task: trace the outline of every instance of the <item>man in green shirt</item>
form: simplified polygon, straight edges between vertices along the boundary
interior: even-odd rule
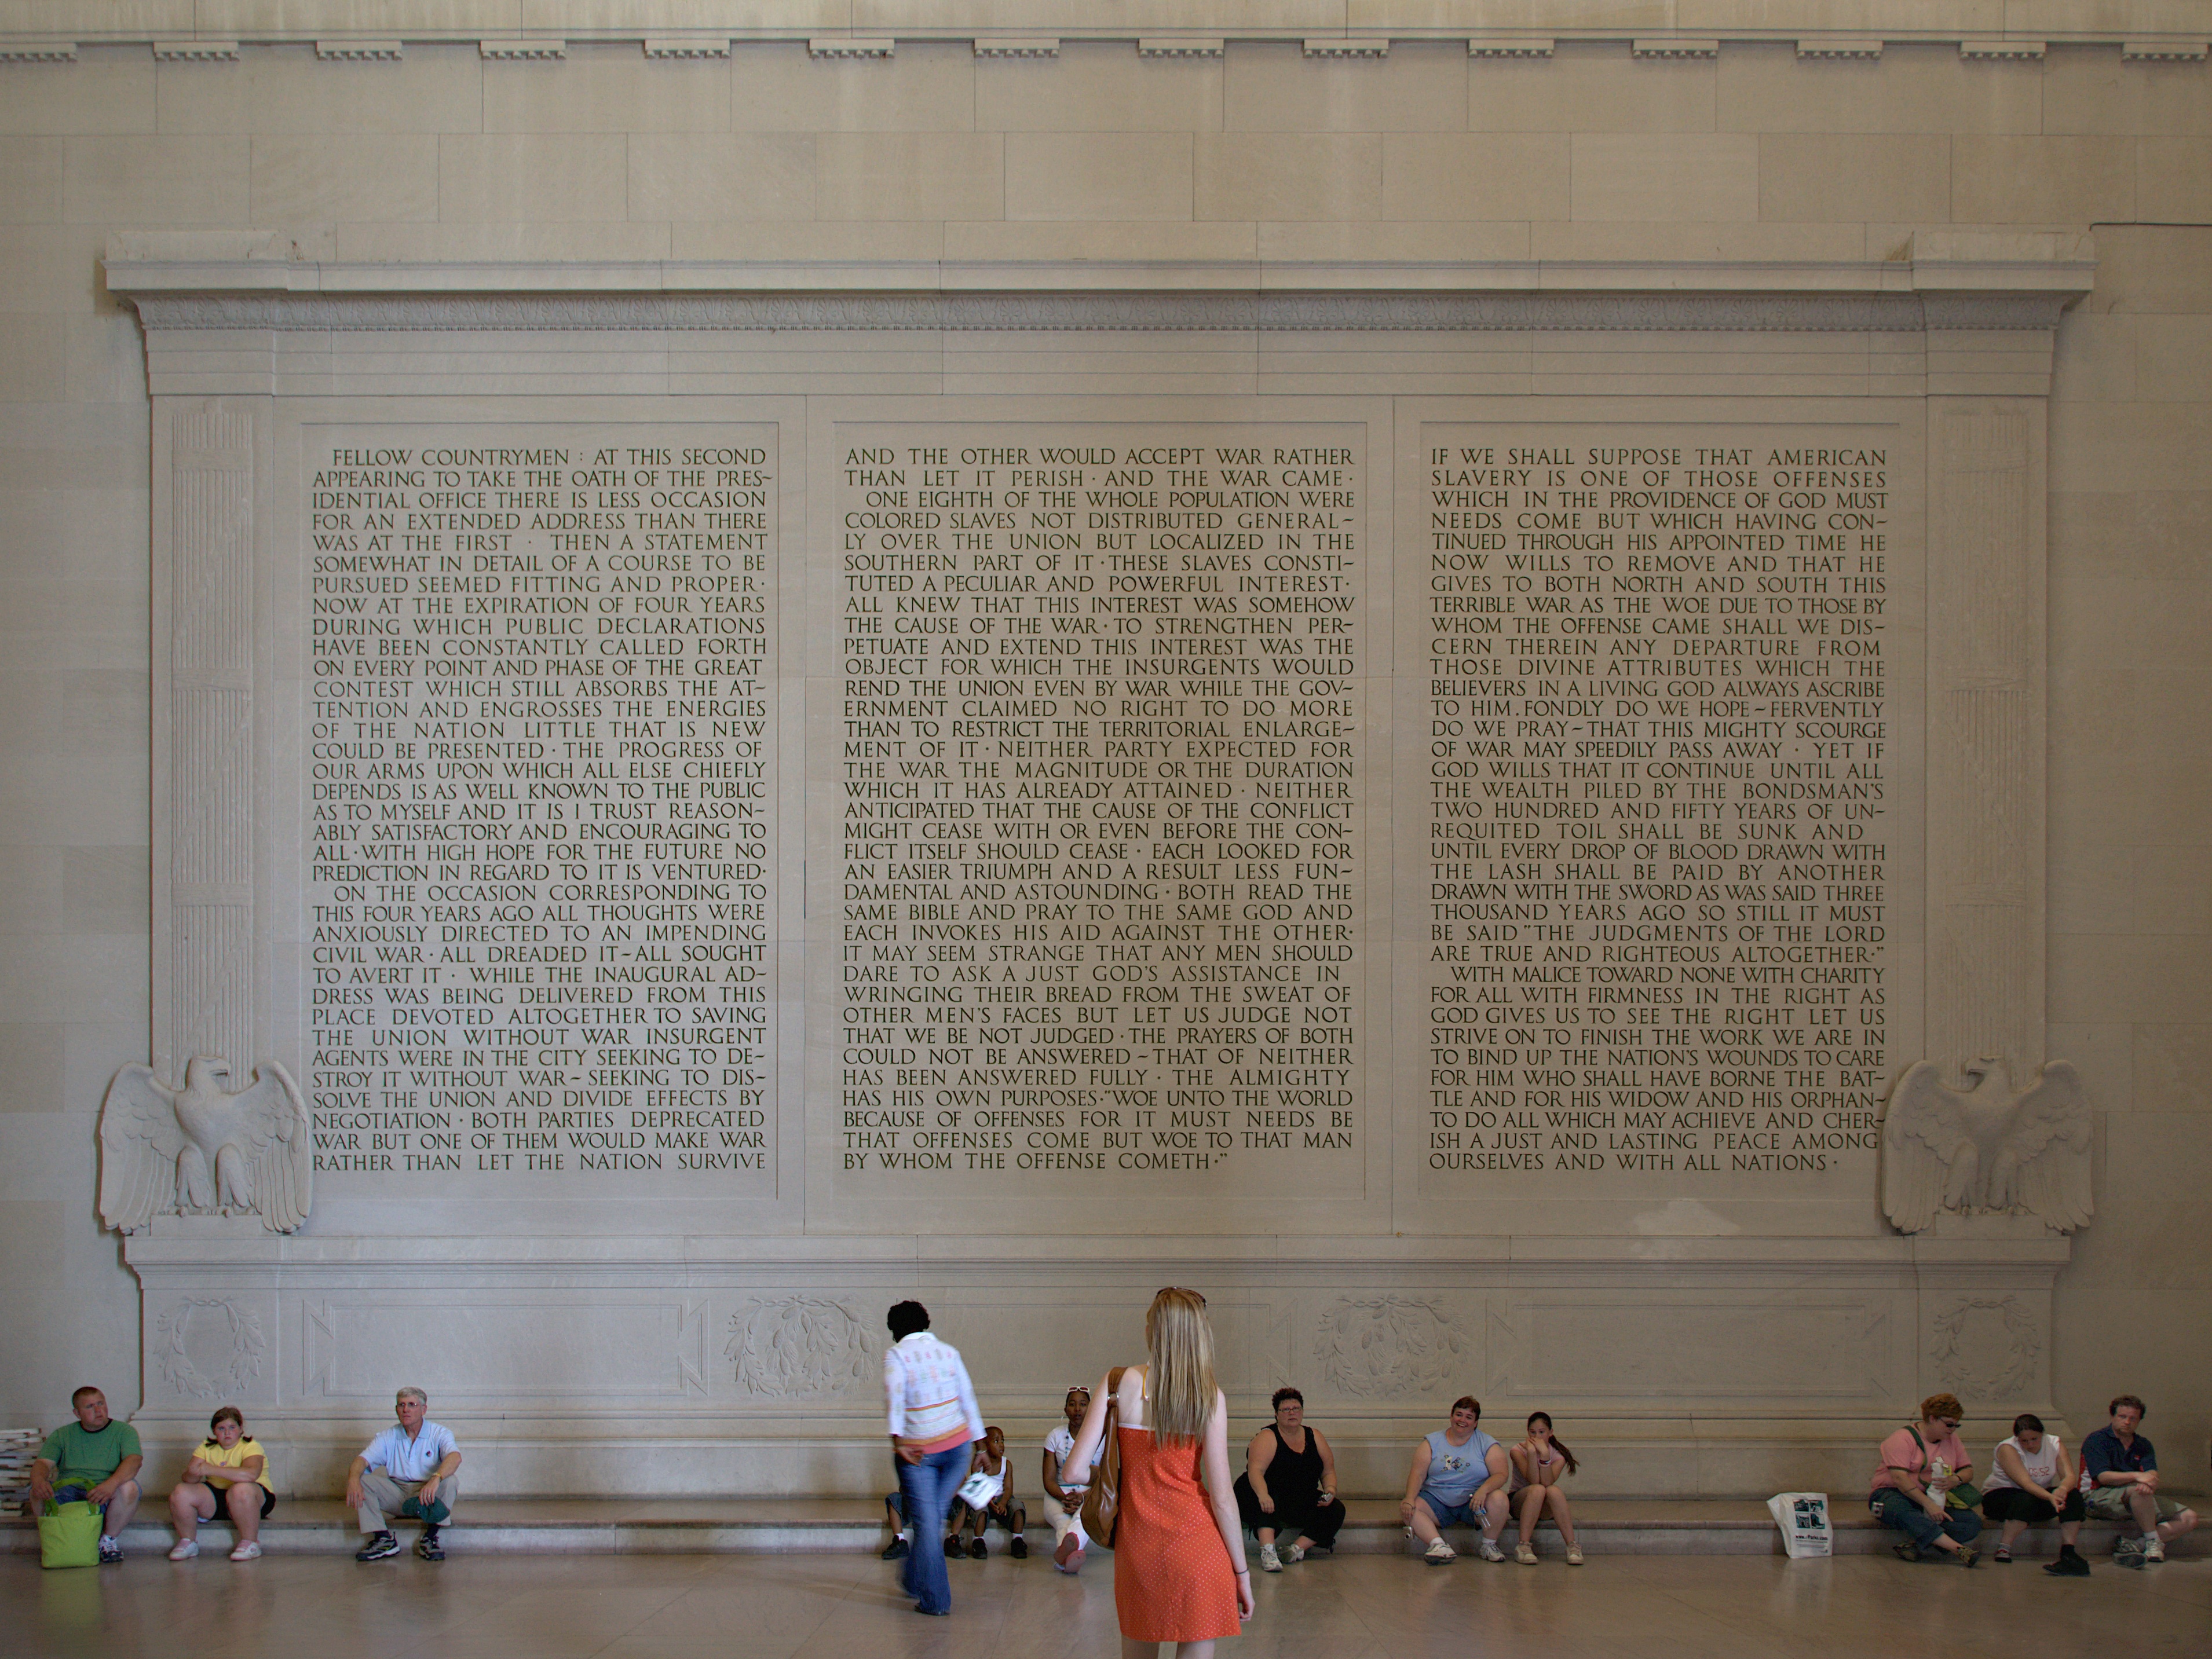
[[[135,1514],[142,1492],[137,1478],[143,1461],[139,1437],[133,1426],[111,1420],[103,1392],[87,1384],[71,1396],[76,1421],[58,1428],[46,1438],[32,1467],[28,1513],[36,1517],[46,1501],[88,1501],[101,1508],[104,1517],[98,1553],[103,1565],[123,1559],[119,1537]]]

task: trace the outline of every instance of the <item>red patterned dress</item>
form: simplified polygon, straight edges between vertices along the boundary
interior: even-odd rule
[[[1241,1632],[1235,1573],[1221,1537],[1200,1473],[1201,1442],[1157,1447],[1149,1428],[1118,1428],[1121,1463],[1120,1510],[1114,1545],[1115,1604],[1123,1638],[1139,1642],[1199,1642],[1236,1637]]]

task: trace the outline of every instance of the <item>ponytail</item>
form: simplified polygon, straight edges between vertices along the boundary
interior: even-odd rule
[[[1578,1471],[1578,1461],[1571,1449],[1553,1433],[1550,1439],[1550,1444],[1565,1460],[1568,1474],[1573,1474]],[[1540,1420],[1549,1430],[1553,1427],[1553,1420],[1549,1414],[1540,1410],[1530,1414],[1526,1422],[1531,1425]]]

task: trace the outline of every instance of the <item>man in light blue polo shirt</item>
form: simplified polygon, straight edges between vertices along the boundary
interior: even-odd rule
[[[457,1502],[459,1486],[457,1472],[462,1459],[453,1437],[446,1427],[426,1420],[427,1396],[419,1388],[400,1389],[394,1402],[398,1422],[378,1435],[353,1462],[346,1484],[345,1502],[357,1511],[361,1529],[368,1540],[356,1559],[365,1563],[397,1556],[401,1547],[386,1523],[388,1517],[421,1517],[426,1524],[415,1552],[427,1561],[445,1559],[439,1531]]]

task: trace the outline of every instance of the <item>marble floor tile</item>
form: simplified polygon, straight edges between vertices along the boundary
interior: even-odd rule
[[[1042,1557],[951,1563],[954,1614],[943,1621],[915,1617],[890,1565],[857,1556],[454,1557],[441,1565],[297,1557],[234,1566],[218,1555],[182,1564],[136,1557],[120,1567],[44,1573],[27,1558],[0,1559],[0,1625],[6,1652],[29,1659],[77,1659],[218,1650],[238,1659],[630,1659],[695,1651],[740,1659],[1106,1659],[1118,1653],[1110,1558],[1097,1552],[1079,1577],[1058,1576]],[[2087,1581],[2051,1581],[2031,1561],[1962,1571],[1866,1556],[1793,1563],[1772,1557],[1592,1557],[1582,1570],[1549,1556],[1536,1568],[1484,1564],[1471,1555],[1435,1570],[1401,1558],[1360,1556],[1310,1561],[1258,1580],[1258,1614],[1222,1659],[1463,1659],[1474,1638],[1485,1659],[1893,1659],[1901,1630],[1932,1647],[1962,1654],[2203,1651],[2212,1621],[2212,1562],[2196,1556],[2135,1573],[2115,1570],[2100,1553]]]

